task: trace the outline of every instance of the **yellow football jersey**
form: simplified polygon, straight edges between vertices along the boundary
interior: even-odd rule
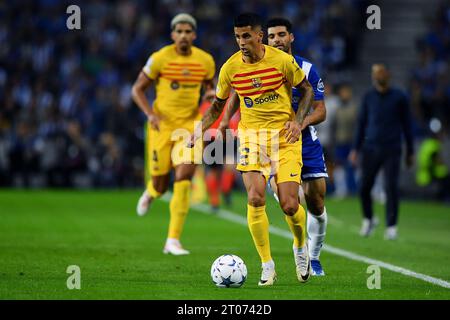
[[[237,52],[228,59],[222,67],[220,71],[218,84],[216,90],[216,94],[219,99],[224,99],[228,98],[232,87],[239,95],[240,101],[241,120],[239,124],[240,128],[253,129],[281,129],[287,121],[294,119],[295,114],[291,105],[292,88],[301,83],[306,76],[295,60],[294,57],[278,49],[265,45],[265,53],[263,59],[257,62],[252,64],[244,62],[241,51]]]
[[[153,104],[153,108],[156,114],[160,115],[164,121],[173,122],[195,118],[199,112],[199,103],[201,87],[203,81],[213,79],[215,72],[215,63],[213,57],[206,52],[192,45],[192,53],[188,56],[179,55],[176,51],[175,43],[164,47],[151,55],[143,69],[143,71],[149,79],[156,81],[156,98]]]

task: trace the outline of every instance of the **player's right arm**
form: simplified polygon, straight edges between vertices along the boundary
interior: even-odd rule
[[[140,72],[138,77],[132,87],[132,96],[133,100],[140,109],[145,113],[152,128],[159,131],[159,122],[160,120],[158,116],[153,112],[145,94],[146,90],[152,85],[153,81],[146,76],[144,72]]]
[[[224,112],[224,114],[220,123],[218,129],[222,134],[222,136],[225,136],[225,130],[228,128],[230,120],[239,108],[240,104],[240,101],[238,96],[236,92],[233,92],[233,93]]]
[[[160,52],[156,52],[151,55],[148,59],[146,63],[132,87],[132,96],[133,100],[141,110],[145,113],[152,128],[156,130],[159,130],[160,117],[154,113],[146,97],[145,92],[153,83],[159,76],[160,71],[161,67],[161,56]]]
[[[226,64],[224,64],[221,69],[219,75],[218,83],[216,89],[216,94],[211,106],[205,113],[200,124],[201,130],[197,127],[194,131],[194,134],[192,134],[188,143],[188,147],[193,147],[196,140],[200,138],[204,134],[206,130],[210,128],[213,123],[218,119],[222,112],[231,91],[231,82],[228,75],[227,70]]]

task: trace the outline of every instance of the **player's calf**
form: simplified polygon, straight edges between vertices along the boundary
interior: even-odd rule
[[[309,253],[311,261],[312,275],[317,276],[324,276],[325,274],[319,259],[321,250],[325,239],[327,224],[327,213],[324,204],[325,191],[326,187],[324,178],[306,181],[304,185],[305,193],[305,199],[307,204],[308,210],[307,231],[308,229],[308,243]]]

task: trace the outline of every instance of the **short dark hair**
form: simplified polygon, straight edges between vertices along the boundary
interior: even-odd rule
[[[234,21],[234,27],[243,27],[250,26],[252,29],[259,26],[262,27],[262,18],[258,14],[250,13],[244,13],[237,16]]]
[[[268,21],[266,25],[266,27],[267,29],[272,27],[281,26],[285,26],[288,32],[291,33],[292,31],[292,24],[288,19],[282,18],[280,18],[276,17],[278,18],[273,18]]]

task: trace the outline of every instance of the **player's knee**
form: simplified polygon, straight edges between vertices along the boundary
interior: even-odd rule
[[[248,203],[250,206],[257,207],[264,206],[265,204],[265,200],[263,196],[258,194],[249,194],[248,199]]]
[[[324,210],[324,198],[320,195],[315,195],[312,197],[307,197],[306,200],[308,209],[312,215],[317,215],[317,216],[322,214]]]
[[[297,212],[299,204],[297,199],[294,197],[288,197],[290,198],[283,199],[280,201],[281,207],[284,213],[289,216],[292,216]]]
[[[191,180],[195,172],[195,166],[192,166],[188,165],[190,166],[185,166],[176,169],[175,174],[175,181],[190,180]]]
[[[157,180],[153,180],[153,186],[156,191],[161,194],[164,194],[168,189],[169,183],[163,179],[159,179]]]

